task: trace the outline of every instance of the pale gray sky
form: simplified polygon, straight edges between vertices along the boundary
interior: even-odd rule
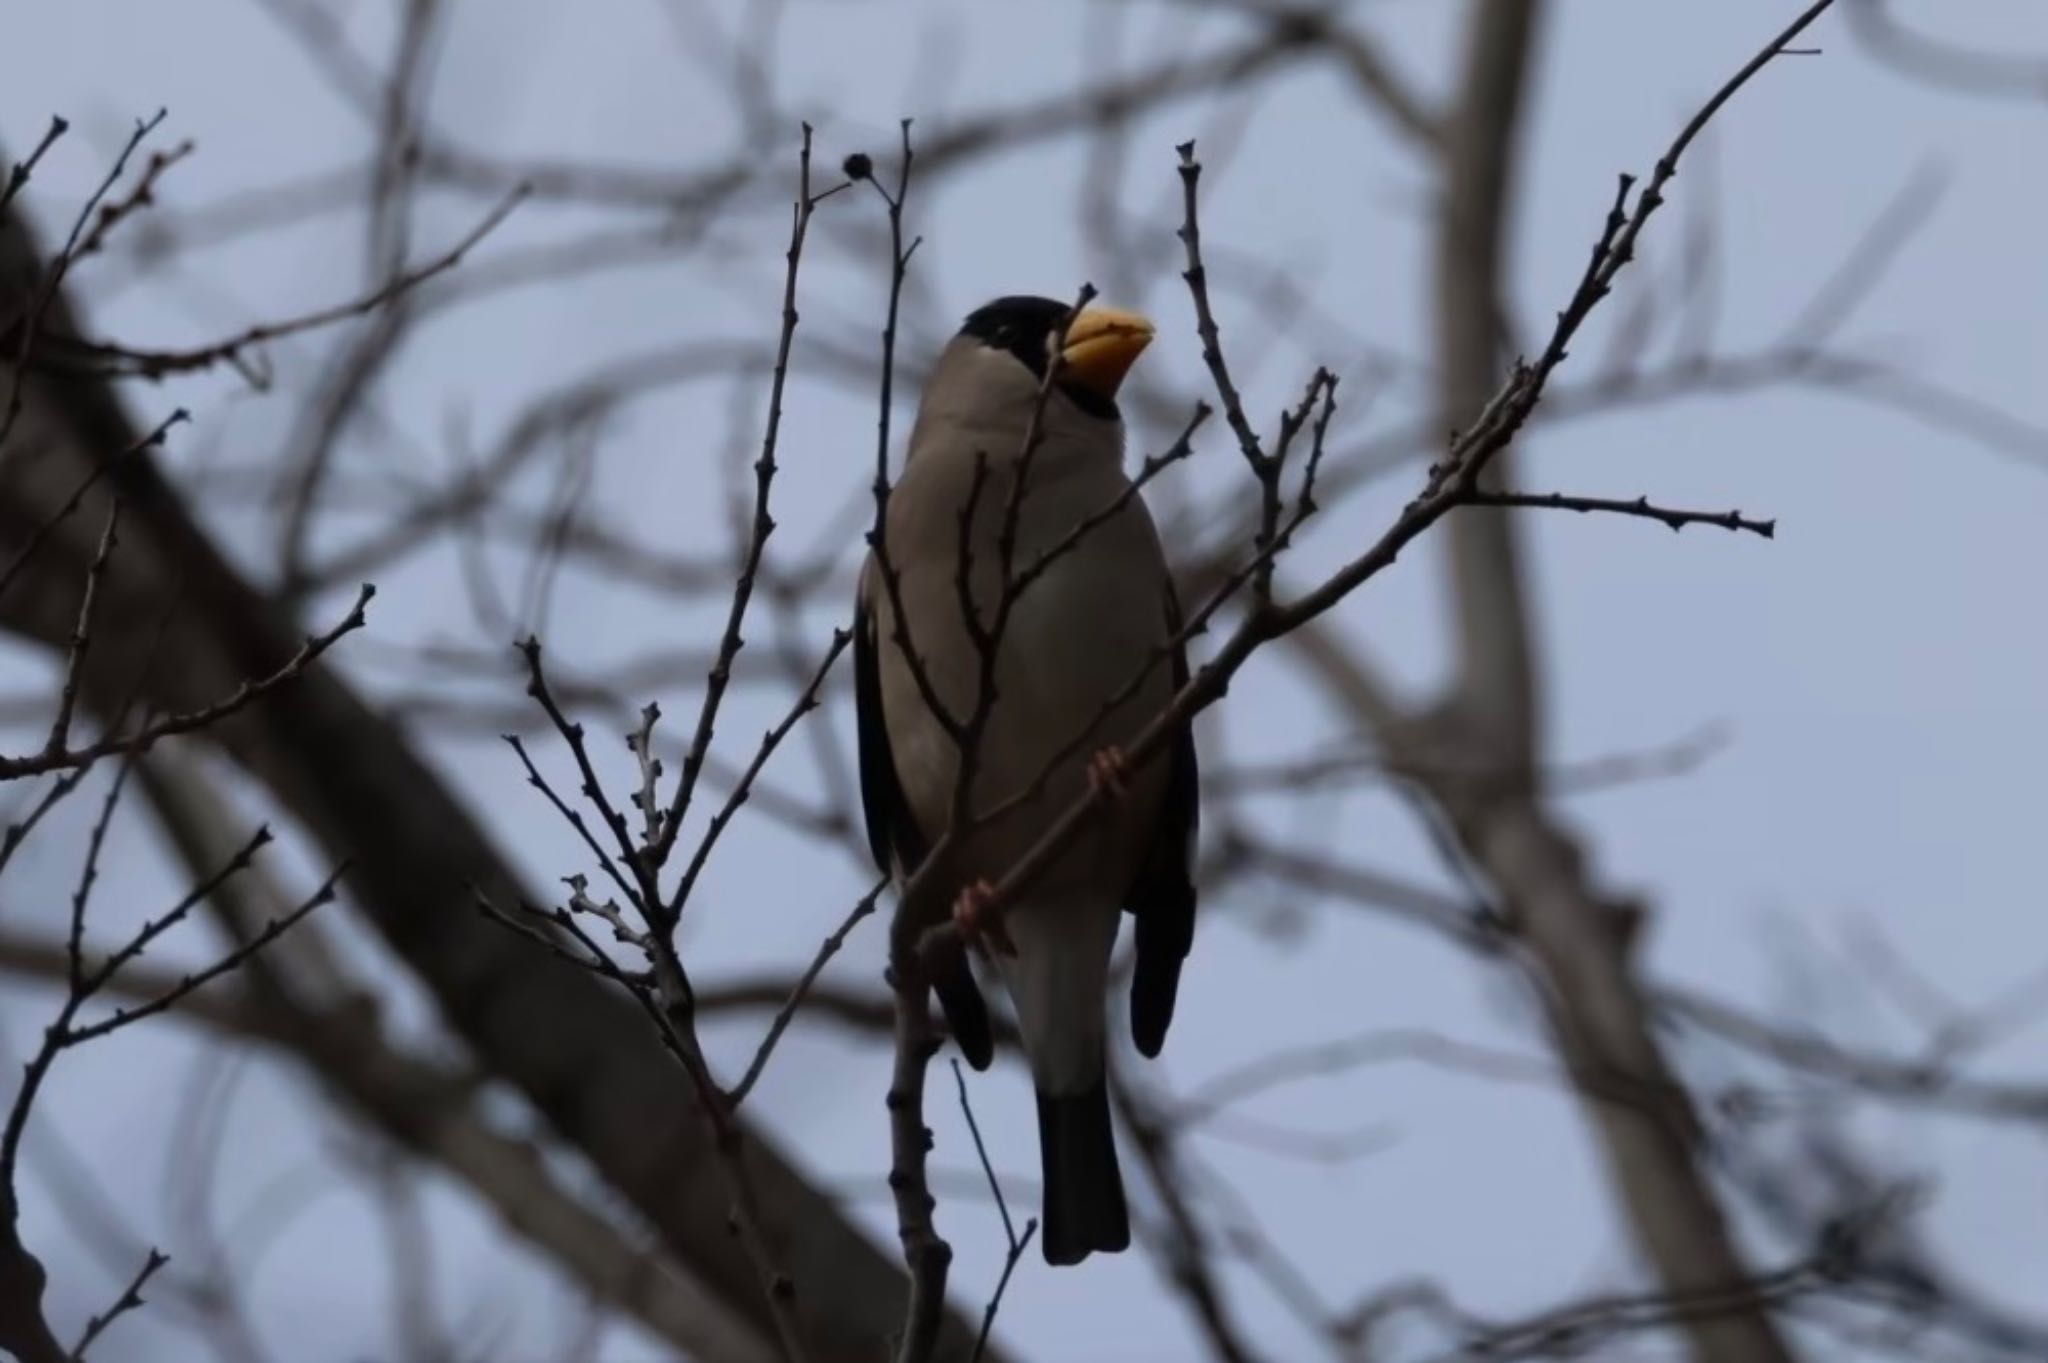
[[[2025,459],[1844,397],[1782,386],[1568,422],[1531,438],[1528,485],[1778,517],[1776,542],[1622,520],[1529,518],[1556,758],[1652,747],[1718,722],[1731,742],[1699,771],[1574,802],[1604,880],[1650,897],[1654,971],[1884,1045],[1917,1039],[1868,994],[1796,988],[1778,965],[1787,944],[1832,950],[1870,923],[1955,999],[1986,999],[2048,958],[2036,880],[2048,649],[2028,605],[2048,571],[2048,441]],[[1812,56],[1773,67],[1728,109],[1566,380],[1591,379],[1635,290],[1672,290],[1686,215],[1712,213],[1721,279],[1717,350],[1769,347],[1880,211],[1916,174],[1940,177],[1931,217],[1841,337],[2029,421],[2048,424],[2043,106],[1928,92],[1871,63],[1830,19]],[[1281,1090],[1260,1115],[1318,1131],[1385,1125],[1387,1149],[1334,1169],[1201,1140],[1333,1307],[1391,1277],[1434,1275],[1472,1308],[1508,1315],[1629,1280],[1628,1254],[1578,1111],[1562,1096],[1395,1064]],[[135,115],[170,109],[159,142],[197,141],[162,196],[172,212],[358,161],[366,125],[255,0],[73,0],[18,7],[0,50],[0,135],[16,156],[56,111],[76,125],[31,191],[47,228],[99,177]],[[1258,256],[1310,271],[1319,308],[1371,344],[1416,355],[1428,308],[1421,169],[1327,72],[1292,71],[1252,100],[1166,108],[1129,138],[1119,197],[1170,224],[1178,192],[1171,145],[1201,135],[1217,162],[1204,187],[1213,269]],[[345,441],[342,470],[351,485],[445,470],[452,431],[481,446],[535,393],[614,356],[695,339],[772,339],[781,268],[780,216],[712,235],[720,263],[613,269],[444,311],[412,338],[376,399],[405,442]],[[1787,0],[1564,0],[1545,43],[1527,136],[1514,304],[1536,332],[1575,282],[1619,170],[1644,172],[1687,114],[1793,12]],[[683,54],[657,0],[453,4],[431,111],[439,127],[482,151],[672,167],[712,162],[730,135],[724,91]],[[817,120],[820,164],[891,145],[895,121],[1005,104],[1233,31],[1133,3],[1114,21],[1075,5],[798,2],[782,14],[778,95]],[[1269,891],[1212,906],[1160,1074],[1184,1087],[1283,1044],[1395,1026],[1538,1050],[1534,1018],[1498,977],[1408,929],[1325,905],[1276,938]],[[371,1208],[342,1190],[297,1205],[334,1136],[311,1084],[262,1062],[232,1088],[217,1209],[273,1356],[305,1363],[389,1357],[386,1251]],[[999,292],[1071,293],[1092,269],[1071,208],[1087,168],[1064,142],[996,158],[912,198],[919,283],[942,321]],[[360,215],[343,213],[188,254],[167,274],[107,261],[77,279],[100,328],[136,342],[193,341],[357,292],[364,276]],[[1856,1128],[1886,1160],[1939,1175],[1924,1230],[1988,1292],[2020,1305],[2048,1278],[2048,1179],[2023,1135],[1878,1112]],[[196,1080],[192,1036],[165,1024],[67,1058],[40,1116],[151,1237],[176,1221],[161,1191],[174,1096]],[[732,837],[685,932],[698,972],[799,962],[866,882],[854,859],[757,822]],[[649,538],[715,543],[725,488],[726,391],[707,384],[659,392],[609,422],[592,507]],[[800,1025],[754,1101],[820,1176],[858,1186],[862,1219],[889,1244],[882,1051]],[[1189,1327],[1142,1254],[1050,1272],[1032,1254],[1011,1284],[999,1328],[1023,1358],[1162,1362],[1188,1355]],[[573,1296],[446,1184],[430,1179],[439,1296],[451,1322],[502,1313],[505,1358],[539,1358],[574,1322]],[[173,468],[265,467],[342,337],[280,348],[278,392],[254,396],[227,374],[136,390],[144,420],[182,402],[199,420],[172,443]],[[794,388],[784,436],[783,548],[811,543],[872,460],[871,399],[810,377]],[[563,666],[594,675],[655,645],[708,642],[707,614],[572,575],[558,593],[545,635]],[[463,737],[432,748],[541,885],[580,867],[572,837],[522,786],[496,740]],[[807,325],[866,344],[882,293],[871,200],[834,199],[805,286]],[[1408,558],[1342,611],[1397,677],[1427,681],[1444,656],[1433,553]],[[498,646],[474,625],[453,554],[439,549],[379,572],[371,640]],[[1219,719],[1238,761],[1302,751],[1334,731],[1277,655],[1247,672]],[[1403,803],[1367,795],[1271,826],[1423,881],[1443,878]],[[1268,343],[1241,302],[1224,301],[1256,413],[1277,411],[1317,360],[1350,366],[1347,398],[1369,387],[1329,327]],[[1394,0],[1358,12],[1426,91],[1446,88],[1456,5]],[[28,1234],[58,1276],[57,1314],[79,1320],[116,1286],[33,1186]],[[82,806],[34,844],[6,899],[18,922],[54,921],[73,872]],[[1035,1128],[1022,1072],[1000,1066],[973,1086],[999,1169],[1035,1175]],[[977,1304],[1000,1269],[1001,1236],[986,1202],[943,1197],[958,1300]],[[115,845],[102,926],[165,901],[175,872],[139,821]],[[1971,7],[1910,5],[1982,44],[2048,52],[2048,10],[1984,0]],[[1189,393],[1200,371],[1188,308],[1166,257],[1145,305],[1163,326],[1147,368]],[[1332,511],[1296,571],[1372,534],[1414,486],[1410,463]],[[1251,1273],[1231,1271],[1234,1300],[1276,1358],[1317,1356]],[[595,213],[527,206],[475,258],[568,237]],[[155,1309],[108,1340],[106,1360],[200,1357]],[[488,200],[431,193],[414,221],[422,254],[462,234]],[[269,522],[220,499],[208,511],[258,571],[274,563]],[[1985,1072],[2038,1076],[2048,1064],[2048,1028],[2032,1027],[1983,1057]],[[341,6],[355,50],[383,60],[394,5]],[[941,1166],[973,1162],[942,1069],[933,1072]],[[1203,490],[1242,476],[1219,428],[1183,477]],[[724,733],[739,752],[782,701],[779,691],[743,695]],[[410,685],[370,639],[341,655],[366,684]],[[1414,414],[1413,382],[1351,419],[1352,438]],[[16,1051],[52,1000],[22,991],[3,1010]],[[866,931],[836,970],[859,984],[877,977],[881,934]],[[713,1038],[735,1068],[753,1048],[754,1018]],[[793,135],[758,148],[786,199]],[[602,1357],[626,1363],[652,1351],[621,1331]],[[1133,446],[1163,446],[1164,421],[1136,424]],[[517,701],[509,672],[472,692]],[[494,565],[516,599],[520,558]]]

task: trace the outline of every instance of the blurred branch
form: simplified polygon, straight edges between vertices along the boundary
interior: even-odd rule
[[[1272,1051],[1245,1065],[1232,1068],[1196,1086],[1174,1104],[1170,1118],[1183,1127],[1195,1127],[1254,1096],[1308,1078],[1328,1076],[1363,1066],[1405,1061],[1473,1075],[1493,1081],[1556,1088],[1570,1086],[1571,1076],[1539,1057],[1477,1045],[1424,1029],[1377,1029],[1353,1037]]]
[[[1917,1103],[1978,1117],[2048,1126],[2048,1083],[1981,1079],[1961,1073],[1955,1061],[1945,1056],[1923,1059],[1893,1058],[1839,1043],[1809,1028],[1770,1021],[1691,990],[1668,986],[1655,991],[1655,1007],[1668,1017],[1788,1067],[1874,1097],[1899,1102]]]
[[[292,938],[275,960],[260,961],[231,996],[217,989],[184,1000],[178,1011],[211,1027],[225,1027],[300,1061],[323,1088],[378,1132],[461,1180],[515,1232],[601,1301],[632,1316],[677,1347],[723,1362],[765,1363],[770,1354],[743,1320],[677,1269],[670,1257],[618,1226],[566,1186],[540,1146],[496,1131],[478,1108],[480,1075],[408,1054],[383,1036],[375,997],[349,975],[318,933]],[[154,812],[187,866],[213,862],[228,832],[225,802],[193,753],[167,748],[144,760],[140,775]],[[284,900],[284,891],[258,868],[217,890],[209,906],[225,930],[242,941]],[[0,953],[8,969],[33,962],[20,943],[9,943]]]
[[[88,766],[110,755],[142,753],[164,738],[201,731],[239,712],[272,691],[296,679],[340,639],[366,625],[365,608],[376,591],[372,584],[363,584],[352,610],[335,626],[321,634],[308,637],[296,653],[268,675],[242,682],[230,696],[192,710],[150,720],[133,733],[108,736],[75,748],[65,746],[63,733],[54,730],[42,751],[18,757],[0,756],[0,781]]]
[[[1525,86],[1548,5],[1536,0],[1478,0],[1468,8],[1461,71],[1442,160],[1434,259],[1438,391],[1435,430],[1461,430],[1487,408],[1504,350],[1513,345],[1503,277]],[[1455,517],[1445,532],[1458,648],[1455,705],[1463,721],[1484,734],[1500,760],[1530,763],[1541,747],[1538,725],[1543,705],[1531,631],[1520,589],[1524,576],[1513,520],[1497,512],[1484,510]],[[1516,482],[1513,452],[1503,452],[1477,489],[1493,492]],[[1659,185],[1655,181],[1640,201],[1654,203]]]
[[[355,299],[317,309],[286,320],[257,324],[220,340],[178,349],[153,349],[59,333],[48,335],[42,362],[67,371],[88,366],[111,376],[157,379],[229,364],[256,389],[267,389],[271,375],[245,359],[245,352],[261,345],[373,313],[426,282],[460,265],[467,254],[492,233],[528,195],[523,187],[514,187],[453,247],[424,263],[398,272],[384,284]]]
[[[1218,767],[1204,779],[1212,787],[1233,793],[1290,792],[1307,795],[1330,787],[1347,788],[1370,782],[1390,782],[1412,778],[1418,767],[1398,768],[1376,742],[1355,740],[1342,746],[1328,742],[1302,757]],[[1649,781],[1681,777],[1693,773],[1727,747],[1731,738],[1725,725],[1711,723],[1669,743],[1544,764],[1537,775],[1541,786],[1552,797],[1595,793]],[[1433,781],[1487,787],[1511,779],[1508,773],[1446,761],[1429,766]]]
[[[1202,7],[1237,13],[1266,25],[1273,35],[1320,48],[1330,55],[1357,88],[1364,101],[1384,117],[1392,129],[1417,148],[1431,152],[1440,149],[1444,134],[1441,120],[1374,42],[1342,22],[1343,5],[1312,6],[1289,0],[1197,0]]]
[[[1596,1297],[1509,1323],[1489,1324],[1448,1307],[1467,1339],[1458,1347],[1435,1357],[1431,1363],[1503,1363],[1508,1360],[1564,1356],[1663,1327],[1678,1326],[1697,1338],[1700,1324],[1732,1317],[1755,1316],[1784,1307],[1800,1297],[1837,1289],[1865,1244],[1887,1232],[1902,1210],[1898,1196],[1886,1196],[1854,1215],[1828,1225],[1807,1256],[1780,1269],[1720,1288]]]
[[[1175,1134],[1169,1121],[1112,1068],[1110,1091],[1112,1103],[1161,1203],[1166,1222],[1158,1234],[1156,1249],[1171,1287],[1183,1299],[1201,1335],[1219,1363],[1257,1363],[1266,1356],[1255,1349],[1228,1304],[1213,1261],[1213,1245],[1198,1218],[1177,1157]]]
[[[1894,14],[1891,0],[1855,0],[1844,8],[1848,28],[1879,61],[1907,76],[1969,95],[2048,100],[2048,54],[2032,55],[1968,48],[1908,27]]]
[[[1166,59],[1061,92],[931,122],[918,154],[927,178],[981,166],[1000,153],[1020,151],[1079,132],[1126,124],[1177,101],[1225,92],[1295,64],[1330,55],[1312,27],[1280,23],[1192,57]],[[765,179],[759,146],[749,143],[724,158],[683,172],[534,157],[507,157],[479,152],[430,127],[422,129],[417,168],[426,183],[496,198],[522,186],[537,200],[652,212],[683,220],[705,218],[760,187]],[[187,214],[170,224],[179,236],[219,244],[227,233],[269,229],[357,203],[369,168],[315,173],[269,189],[258,197],[276,200],[265,213],[241,195]],[[303,7],[303,0],[265,0],[269,4]],[[785,126],[796,118],[786,111],[780,120]]]

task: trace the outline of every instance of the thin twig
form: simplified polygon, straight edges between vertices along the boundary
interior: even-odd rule
[[[109,755],[145,752],[160,740],[210,727],[299,676],[344,636],[365,626],[365,608],[376,592],[373,584],[364,584],[350,612],[334,627],[318,636],[309,636],[293,656],[271,674],[253,681],[245,681],[227,698],[192,711],[160,717],[127,736],[110,734],[88,745],[12,758],[0,757],[0,781],[88,766]]]
[[[123,171],[135,150],[167,116],[161,107],[150,120],[137,120],[129,137],[105,176],[78,212],[62,247],[46,267],[24,314],[11,322],[8,330],[0,331],[0,344],[12,343],[14,351],[12,379],[5,410],[0,412],[0,449],[4,449],[23,408],[27,374],[49,312],[59,296],[67,274],[78,257],[80,243],[90,219]],[[54,123],[44,147],[63,129]]]
[[[951,1063],[961,1109],[969,1129],[983,1173],[1002,1222],[1006,1243],[1005,1264],[985,1309],[969,1363],[981,1363],[1000,1303],[1014,1270],[1038,1229],[1036,1218],[1027,1219],[1021,1236],[1016,1231],[1001,1187],[991,1163],[970,1102],[963,1072],[956,1058]]]
[[[809,965],[793,986],[786,1001],[777,1011],[747,1070],[727,1094],[728,1106],[737,1110],[760,1077],[777,1043],[805,1001],[823,969],[842,947],[853,929],[874,911],[889,881],[885,878],[870,889],[856,904],[839,926],[824,939]]]
[[[70,1030],[66,1044],[74,1045],[102,1037],[129,1025],[168,1010],[209,983],[229,973],[276,940],[316,910],[335,900],[338,881],[350,866],[343,861],[311,896],[289,911],[265,923],[227,955],[203,969],[184,975],[171,989],[135,1007],[119,1009],[101,1021]]]
[[[1137,500],[1145,486],[1171,466],[1189,457],[1193,453],[1192,437],[1214,412],[1206,402],[1198,401],[1181,433],[1166,450],[1158,454],[1145,456],[1136,474],[1118,494],[1105,505],[1081,519],[1062,538],[1043,549],[1012,576],[1012,591],[1019,596],[1051,566],[1073,550],[1100,526],[1122,513],[1128,505]]]
[[[101,583],[109,567],[112,553],[117,544],[120,504],[117,498],[110,506],[103,531],[87,570],[79,608],[68,644],[66,661],[55,714],[43,750],[45,755],[62,753],[68,743],[84,666],[91,648],[93,615]]]
[[[957,738],[964,723],[940,697],[925,660],[915,647],[903,602],[900,575],[891,557],[887,539],[892,486],[888,473],[894,394],[895,353],[901,298],[911,258],[921,244],[921,236],[904,244],[903,217],[915,154],[910,133],[911,119],[900,123],[900,159],[896,190],[892,193],[874,179],[867,158],[849,159],[848,171],[869,182],[886,204],[891,256],[891,271],[881,343],[876,456],[871,491],[875,513],[867,536],[873,564],[889,609],[891,641],[904,659],[925,709],[947,734]]]
[[[60,116],[53,115],[42,137],[24,160],[16,163],[11,167],[4,186],[0,186],[0,212],[4,212],[31,177],[37,165],[54,144],[69,130],[69,122]]]
[[[359,297],[277,322],[259,324],[217,341],[182,349],[147,349],[78,337],[49,337],[59,353],[84,357],[110,374],[154,379],[230,364],[258,391],[269,388],[270,376],[244,359],[244,353],[254,347],[372,313],[460,264],[467,254],[498,228],[531,191],[522,184],[509,192],[456,244],[427,262],[395,274],[387,283]]]
[[[822,689],[834,665],[853,638],[849,630],[837,629],[808,681],[783,717],[763,735],[754,755],[714,815],[680,879],[671,902],[671,917],[686,904],[723,831],[748,799],[763,768],[798,722],[819,707]]]
[[[168,1257],[152,1247],[135,1276],[116,1300],[105,1312],[89,1317],[78,1341],[71,1351],[72,1363],[84,1363],[89,1349],[119,1317],[146,1304],[141,1292],[153,1276],[169,1263]]]
[[[646,987],[652,980],[635,978],[622,970],[581,928],[574,916],[559,908],[543,909],[520,902],[516,912],[504,910],[472,882],[469,886],[473,903],[485,918],[523,938],[568,964],[636,989]],[[558,937],[542,929],[541,924],[555,926],[568,933],[585,947],[584,955],[569,949]]]
[[[40,550],[53,532],[79,508],[86,494],[104,476],[118,467],[134,455],[163,446],[171,428],[190,419],[185,408],[177,408],[150,432],[109,458],[95,462],[90,471],[78,482],[62,504],[36,528],[0,573],[0,595],[4,595],[27,564]]]
[[[800,261],[811,218],[823,195],[813,195],[810,176],[812,127],[804,123],[799,156],[799,196],[793,208],[778,341],[759,456],[754,465],[755,488],[747,542],[732,593],[727,618],[675,794],[668,807],[660,840],[646,851],[650,863],[657,868],[665,861],[689,808],[711,744],[721,704],[730,681],[734,659],[744,645],[742,629],[761,566],[766,543],[776,524],[769,510],[787,375],[799,317],[796,305]],[[683,902],[681,889],[666,910],[672,924],[681,914]]]
[[[1690,525],[1705,525],[1733,532],[1747,532],[1768,539],[1774,538],[1778,521],[1746,517],[1738,510],[1716,513],[1678,509],[1652,504],[1646,496],[1625,500],[1551,493],[1541,494],[1474,489],[1465,496],[1466,505],[1564,510],[1585,513],[1604,513],[1655,520],[1678,532]]]
[[[520,759],[530,782],[577,832],[609,877],[628,898],[645,897],[658,898],[652,869],[642,864],[625,819],[606,794],[589,753],[584,727],[566,714],[549,685],[542,662],[542,645],[530,636],[516,646],[525,660],[528,674],[527,692],[538,704],[571,753],[578,769],[579,789],[601,816],[620,853],[616,859],[598,840],[580,814],[561,797],[544,778],[519,737],[508,733],[501,736]],[[630,882],[621,866],[631,867],[635,876]]]

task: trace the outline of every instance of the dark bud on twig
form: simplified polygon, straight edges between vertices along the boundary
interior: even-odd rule
[[[856,152],[847,156],[842,164],[843,173],[852,181],[862,181],[870,179],[873,173],[873,165],[872,158],[864,152]]]

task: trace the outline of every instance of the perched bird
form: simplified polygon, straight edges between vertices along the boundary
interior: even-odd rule
[[[1043,1173],[1042,1254],[1060,1265],[1129,1246],[1129,1226],[1105,1087],[1105,992],[1122,912],[1136,919],[1129,1022],[1139,1052],[1155,1057],[1163,1044],[1193,929],[1197,767],[1191,731],[1183,728],[1162,758],[1133,770],[1122,752],[1188,678],[1179,609],[1157,529],[1122,468],[1124,431],[1115,399],[1122,379],[1154,334],[1144,318],[1109,308],[1084,308],[1060,334],[1069,309],[1054,299],[1010,296],[976,309],[941,354],[926,385],[880,543],[862,571],[855,643],[861,782],[871,849],[883,870],[905,880],[952,825],[965,749],[969,824],[938,869],[963,938],[993,960],[1010,996],[1036,1088]],[[1092,785],[1108,797],[1047,872],[985,929],[977,915],[1000,876]],[[964,950],[933,967],[933,986],[958,1046],[977,1070],[992,1056],[988,1015]],[[1026,439],[1057,344],[1060,358],[1031,449]],[[986,678],[993,698],[976,727]]]

